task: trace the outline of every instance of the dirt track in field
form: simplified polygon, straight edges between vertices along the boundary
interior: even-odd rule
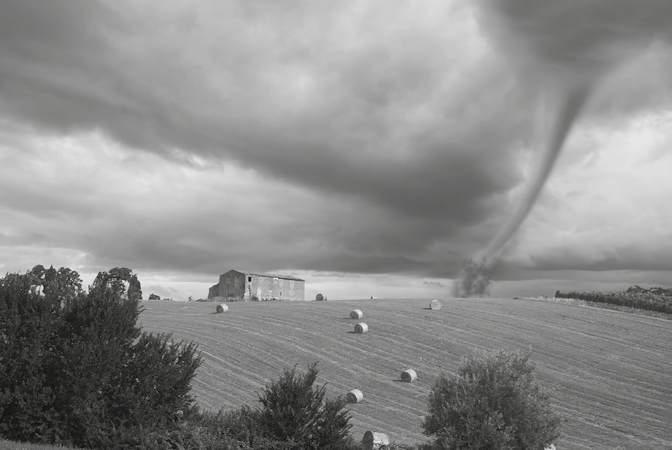
[[[364,393],[363,403],[350,405],[353,437],[360,439],[366,430],[386,432],[393,441],[410,444],[425,440],[420,423],[426,411],[428,391],[440,372],[454,373],[462,356],[476,349],[531,349],[538,380],[551,390],[553,405],[563,418],[563,436],[556,445],[558,449],[672,449],[672,321],[582,306],[520,299],[444,299],[440,311],[429,310],[429,300],[374,300],[354,301],[230,303],[227,313],[216,314],[214,303],[200,303],[144,301],[140,322],[146,332],[172,332],[175,340],[196,341],[205,360],[191,386],[201,408],[214,410],[236,408],[244,404],[256,407],[259,389],[296,363],[302,371],[308,363],[319,361],[318,384],[327,383],[328,396],[343,395],[356,387]],[[399,382],[401,370],[415,368],[419,378],[412,384]],[[366,334],[354,334],[354,325],[362,320],[370,327]],[[360,308],[365,316],[359,320],[349,319],[349,312]]]

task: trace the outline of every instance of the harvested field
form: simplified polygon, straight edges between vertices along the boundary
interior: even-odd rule
[[[319,361],[318,384],[327,383],[327,396],[344,395],[356,388],[365,393],[362,403],[350,405],[354,438],[359,441],[368,429],[386,433],[392,442],[412,444],[426,439],[419,425],[425,413],[429,389],[440,372],[454,373],[462,356],[476,349],[532,349],[531,361],[537,365],[537,379],[552,392],[552,403],[564,419],[562,438],[556,443],[557,449],[666,449],[672,447],[672,434],[668,431],[672,418],[672,323],[668,320],[568,304],[519,299],[442,299],[442,310],[429,310],[426,300],[365,300],[369,333],[354,334],[349,312],[363,301],[233,303],[226,315],[216,314],[208,303],[144,302],[139,322],[149,332],[172,332],[175,339],[197,342],[205,360],[192,385],[200,407],[213,410],[236,408],[244,404],[256,406],[259,389],[296,363],[302,371],[308,363]],[[400,382],[399,373],[410,366],[416,370],[419,379],[412,383]]]

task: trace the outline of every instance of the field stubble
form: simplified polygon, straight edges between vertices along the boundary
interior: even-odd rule
[[[426,439],[419,424],[427,411],[427,398],[432,384],[442,372],[454,374],[462,356],[476,349],[532,349],[531,361],[535,363],[538,381],[551,390],[552,404],[563,418],[562,437],[556,445],[558,449],[647,449],[672,447],[670,430],[672,395],[672,327],[668,320],[568,304],[540,302],[521,299],[443,299],[441,310],[430,310],[426,300],[397,299],[360,301],[231,303],[229,312],[217,315],[213,303],[144,302],[140,322],[146,332],[173,332],[173,339],[197,342],[205,360],[191,386],[200,407],[212,410],[237,408],[244,404],[256,407],[260,388],[296,364],[301,371],[310,363],[319,361],[318,384],[327,383],[328,396],[344,395],[352,389],[360,389],[364,395],[362,403],[349,405],[354,439],[360,439],[367,430],[383,432],[399,443],[412,444]],[[356,335],[352,329],[357,322],[348,316],[353,307],[363,310],[370,332]],[[413,383],[400,382],[401,371],[413,367],[419,376]]]

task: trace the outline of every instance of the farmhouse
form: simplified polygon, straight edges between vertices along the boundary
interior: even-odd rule
[[[235,270],[230,270],[219,277],[219,282],[209,289],[208,299],[220,298],[226,300],[287,300],[291,301],[298,300],[305,301],[305,280],[289,276],[243,272]]]

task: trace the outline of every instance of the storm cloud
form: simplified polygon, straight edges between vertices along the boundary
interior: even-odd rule
[[[651,117],[669,124],[671,83],[661,72],[672,66],[667,52],[671,15],[666,2],[570,2],[559,7],[550,2],[433,2],[393,4],[381,1],[252,3],[240,1],[172,2],[35,1],[3,0],[0,21],[0,204],[5,220],[0,230],[3,269],[25,270],[32,260],[47,255],[88,273],[123,265],[161,277],[206,282],[227,269],[366,275],[396,274],[429,281],[456,277],[463,259],[491,243],[528,184],[538,149],[539,94],[545,89],[555,95],[576,80],[601,80],[584,112],[587,121],[558,162],[558,170],[575,168],[586,154],[601,155],[603,145],[588,147],[586,139],[597,139],[634,118]],[[537,265],[565,267],[557,255],[538,254],[524,240],[560,232],[557,228],[539,227],[534,213],[504,257],[530,271]],[[567,193],[550,179],[546,197],[539,188],[527,210],[545,212],[550,197]],[[587,269],[600,266],[600,260],[574,251],[572,263]],[[616,266],[639,270],[640,260],[619,252]],[[584,203],[555,200],[571,209]],[[663,266],[649,264],[641,270],[669,270]],[[587,184],[579,185],[579,197],[588,196]],[[669,143],[670,135],[657,130],[660,140]],[[607,253],[614,243],[607,240],[600,251]],[[669,213],[663,212],[659,223],[669,224]],[[637,58],[645,73],[628,62]]]
[[[483,253],[483,258],[490,259],[498,254],[530,212],[586,102],[605,76],[627,62],[631,61],[657,43],[664,45],[672,44],[672,4],[655,0],[640,2],[613,2],[609,1],[569,2],[561,5],[527,0],[481,1],[483,28],[491,34],[493,42],[502,48],[516,68],[521,78],[535,85],[550,125],[540,130],[539,160],[516,207],[496,236]]]

